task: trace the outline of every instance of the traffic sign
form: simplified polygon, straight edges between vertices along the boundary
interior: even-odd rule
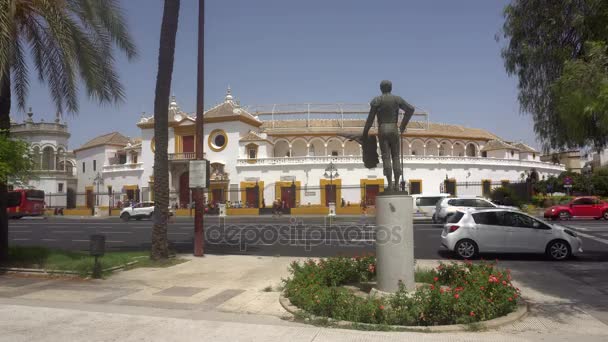
[[[571,177],[570,176],[566,176],[563,181],[564,184],[567,185],[571,185],[573,182]]]
[[[208,188],[210,179],[209,164],[209,160],[191,160],[189,163],[189,188]]]

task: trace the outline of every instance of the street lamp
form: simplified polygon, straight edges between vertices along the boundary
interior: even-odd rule
[[[99,206],[99,196],[98,198],[99,191],[99,187],[104,184],[104,181],[102,176],[100,172],[97,172],[97,173],[93,181],[93,183],[96,187],[96,205]]]
[[[329,165],[325,168],[324,178],[330,178],[330,188],[335,198],[335,194],[333,187],[333,180],[334,176],[335,178],[339,177],[339,174],[334,164],[330,161]],[[334,204],[336,200],[337,199],[334,198],[333,199]]]

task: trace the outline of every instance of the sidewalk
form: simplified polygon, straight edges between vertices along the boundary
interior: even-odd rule
[[[522,320],[492,331],[455,333],[371,332],[316,327],[296,322],[278,303],[280,279],[288,276],[287,268],[289,263],[300,258],[241,256],[211,256],[203,258],[186,257],[191,261],[170,268],[156,269],[143,268],[119,273],[106,280],[63,280],[6,275],[0,277],[0,341],[68,341],[85,339],[92,341],[349,341],[541,341],[603,341],[608,340],[608,326],[581,310],[575,303],[557,294],[541,293],[535,279],[515,283],[526,299],[533,303],[530,314]],[[438,263],[431,260],[418,260],[418,267],[432,267]]]

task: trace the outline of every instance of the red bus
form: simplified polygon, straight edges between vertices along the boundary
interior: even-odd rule
[[[20,189],[18,190],[9,191],[8,196],[8,205],[7,212],[9,218],[20,218],[24,216],[39,216],[44,214],[44,205],[45,195],[43,190],[32,190]]]

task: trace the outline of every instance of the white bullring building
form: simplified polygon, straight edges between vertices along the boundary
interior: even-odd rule
[[[361,133],[370,106],[337,104],[327,105],[278,105],[242,107],[228,89],[225,100],[204,113],[204,144],[206,159],[210,160],[212,172],[211,183],[206,199],[212,202],[241,202],[243,206],[254,207],[270,206],[276,198],[303,213],[310,208],[326,208],[328,202],[336,200],[339,213],[341,200],[355,208],[362,202],[373,204],[377,193],[383,191],[384,181],[381,164],[373,170],[363,167],[360,145],[339,135],[347,133]],[[428,113],[416,112],[402,140],[405,180],[411,194],[449,192],[459,195],[487,195],[491,188],[507,182],[516,182],[529,177],[539,179],[565,171],[563,165],[541,162],[539,152],[522,143],[508,142],[486,130],[428,122]],[[103,159],[102,174],[105,179],[104,184],[116,190],[137,192],[138,200],[152,200],[154,148],[154,117],[143,115],[137,124],[141,131],[141,140],[125,139],[113,149],[105,147],[97,153]],[[169,150],[171,202],[173,206],[186,207],[190,204],[188,161],[195,158],[195,116],[181,110],[173,96],[169,110]],[[88,148],[79,148],[77,152],[78,165],[91,162],[91,153],[83,154]],[[91,177],[79,177],[79,190],[92,189]],[[330,164],[335,168],[335,172],[325,172]]]

